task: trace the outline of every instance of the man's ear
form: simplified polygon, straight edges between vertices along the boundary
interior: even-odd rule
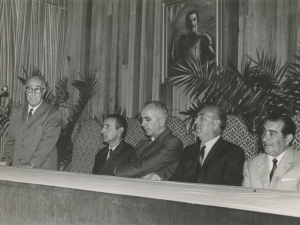
[[[124,129],[125,128],[121,127],[117,130],[119,135],[122,136],[123,131],[124,133]]]
[[[42,91],[42,98],[43,98],[46,92],[46,86]]]
[[[291,144],[290,143],[293,139],[293,135],[292,134],[288,134],[287,136],[286,134],[285,140],[285,144],[287,145]]]
[[[166,122],[165,118],[160,117],[162,118],[159,119],[159,123],[162,128],[166,123]]]
[[[220,126],[220,120],[214,120],[214,130],[217,130]]]

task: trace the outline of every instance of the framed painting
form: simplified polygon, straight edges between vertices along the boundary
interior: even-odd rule
[[[220,63],[221,40],[222,14],[222,1],[218,0],[166,0],[162,2],[163,12],[163,36],[162,70],[162,83],[165,83],[167,77],[172,77],[178,75],[176,71],[172,69],[173,66],[179,64],[185,67],[189,66],[187,60],[198,68],[202,67],[207,63]]]

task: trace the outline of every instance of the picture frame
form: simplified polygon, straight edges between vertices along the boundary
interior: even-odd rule
[[[176,76],[177,74],[172,70],[172,66],[177,63],[184,66],[183,60],[179,58],[190,54],[196,64],[200,67],[204,60],[206,53],[207,57],[207,60],[214,61],[218,66],[221,61],[222,51],[222,44],[220,40],[222,40],[222,16],[223,12],[222,8],[223,0],[164,0],[162,3],[162,22],[163,20],[162,29],[162,84],[166,83],[168,77]],[[191,21],[195,15],[187,15],[194,10],[198,11],[199,18],[196,16],[198,22],[197,27],[192,28]],[[204,41],[199,41],[195,44],[194,42],[190,44],[188,40],[194,40],[188,36],[196,30],[200,39]],[[207,51],[202,49],[208,49],[212,48],[213,51]],[[200,43],[204,43],[202,47]]]

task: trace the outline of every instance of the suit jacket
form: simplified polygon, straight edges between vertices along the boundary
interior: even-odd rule
[[[242,181],[242,174],[243,166],[245,159],[245,155],[243,150],[239,146],[224,140],[221,136],[211,149],[201,167],[199,160],[200,142],[194,144],[189,146],[185,149],[177,170],[173,177],[170,179],[173,181],[196,183],[214,184],[221,185],[229,185],[240,186]]]
[[[298,191],[300,190],[299,186],[300,184],[300,152],[293,150],[290,148],[286,150],[273,175],[271,182],[270,181],[270,172],[268,159],[267,154],[263,153],[251,159],[244,164],[244,168],[243,175],[244,173],[244,178],[242,186],[247,187],[273,189],[283,190]]]
[[[12,166],[19,166],[25,163],[30,163],[37,167],[42,169],[57,170],[58,158],[56,144],[60,134],[62,122],[62,114],[57,108],[43,101],[40,106],[36,109],[28,124],[27,120],[29,103],[25,103],[16,107],[13,109],[7,134],[3,157],[1,161],[6,161],[8,165],[12,163]]]
[[[97,153],[95,159],[95,163],[92,172],[93,174],[114,176],[114,170],[117,166],[126,161],[130,160],[130,158],[135,152],[135,151],[134,147],[122,140],[112,153],[111,156],[107,159],[108,154],[109,150],[109,146],[107,146],[103,148]]]
[[[162,179],[167,180],[173,175],[178,165],[183,149],[183,143],[179,138],[174,136],[168,127],[160,136],[156,138],[153,142],[149,143],[149,140],[145,140],[138,143],[136,147],[137,151],[133,158],[129,162],[119,165],[116,170],[115,173],[116,176],[129,177],[141,177],[147,175],[151,173],[155,173],[159,175]]]

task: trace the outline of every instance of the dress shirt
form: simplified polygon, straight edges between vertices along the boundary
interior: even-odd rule
[[[220,137],[220,135],[204,143],[205,147],[206,146],[204,154],[204,158],[202,160],[202,165],[205,160],[208,154],[213,146],[218,140]],[[202,142],[201,145],[202,147]]]
[[[112,153],[115,149],[120,143],[115,146],[114,147],[108,146],[110,148],[108,149],[112,149]],[[110,156],[110,151],[108,151],[107,160]]]
[[[39,105],[33,107],[30,105],[29,104],[28,111],[28,115],[30,111],[32,109],[33,109],[32,112],[32,116],[34,113],[41,104],[43,101],[43,99],[39,104]]]
[[[284,151],[284,152],[279,155],[280,156],[274,157],[269,155],[268,154],[269,168],[270,172],[271,172],[273,165],[273,161],[272,161],[275,157],[277,159],[277,165],[278,167],[279,163],[286,151]]]

